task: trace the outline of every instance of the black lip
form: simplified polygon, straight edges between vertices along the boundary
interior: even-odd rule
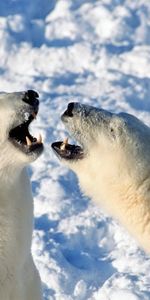
[[[66,160],[75,160],[82,159],[84,157],[84,153],[82,148],[81,147],[77,145],[73,145],[69,144],[66,145],[64,150],[61,149],[61,145],[63,144],[63,141],[59,141],[52,143],[51,146],[54,151],[57,155],[58,157]]]

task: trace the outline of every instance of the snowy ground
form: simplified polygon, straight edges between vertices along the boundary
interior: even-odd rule
[[[150,125],[150,0],[144,0],[46,0],[4,0],[0,4],[0,91],[16,91],[28,89],[35,89],[40,93],[41,101],[40,114],[33,126],[34,133],[42,132],[45,143],[45,152],[38,161],[31,166],[30,173],[33,184],[33,189],[35,201],[35,226],[33,246],[33,253],[43,281],[45,300],[150,300],[150,258],[143,253],[124,229],[112,219],[105,215],[90,201],[82,196],[79,190],[75,175],[62,166],[52,152],[50,145],[52,141],[65,137],[64,128],[59,119],[60,115],[66,107],[67,103],[73,100],[105,108],[116,112],[121,111],[126,111],[136,115]]]

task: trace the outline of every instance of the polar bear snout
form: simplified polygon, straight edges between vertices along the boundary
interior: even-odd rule
[[[39,96],[37,92],[33,90],[27,90],[29,91],[25,92],[25,94],[22,100],[26,103],[34,107],[35,108],[39,106],[39,99],[38,101]]]
[[[79,116],[81,117],[85,111],[85,107],[87,106],[81,104],[77,102],[70,102],[68,105],[67,109],[65,111],[62,115],[61,118],[63,122],[64,120],[64,122],[74,117],[74,118]]]
[[[61,119],[62,121],[67,122],[72,121],[72,119],[77,119],[81,121],[82,122],[88,122],[88,123],[92,121],[92,123],[96,123],[95,120],[99,120],[99,121],[111,119],[109,118],[112,117],[112,113],[109,112],[102,109],[101,109],[91,106],[79,103],[80,102],[70,102],[68,105],[68,106],[64,113],[62,114]]]
[[[75,106],[73,102],[69,103],[66,111],[64,112],[64,116],[71,117],[73,117],[74,106]]]

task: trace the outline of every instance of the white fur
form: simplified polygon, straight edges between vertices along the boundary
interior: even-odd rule
[[[75,171],[78,176],[81,187],[85,194],[91,197],[109,213],[118,219],[138,241],[142,248],[150,253],[150,129],[136,118],[128,114],[123,113],[118,115],[112,114],[106,111],[97,109],[80,104],[76,104],[73,111],[73,117],[66,117],[62,118],[66,126],[76,139],[83,145],[85,156],[83,159],[75,160],[66,160],[65,162],[71,169]]]
[[[0,176],[0,300],[41,300],[41,284],[39,275],[34,264],[31,252],[31,245],[33,225],[33,201],[30,184],[26,169],[27,164],[35,158],[29,157],[12,145],[8,139],[8,132],[12,125],[20,122],[19,117],[19,113],[26,109],[28,105],[22,102],[23,93],[11,93],[9,94],[1,94],[0,97]]]

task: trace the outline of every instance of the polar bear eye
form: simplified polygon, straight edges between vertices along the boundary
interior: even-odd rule
[[[110,127],[110,134],[113,139],[117,138],[116,137],[116,134],[114,128],[112,127]]]
[[[111,126],[110,131],[114,138],[115,135],[115,132],[114,127],[113,129]]]

